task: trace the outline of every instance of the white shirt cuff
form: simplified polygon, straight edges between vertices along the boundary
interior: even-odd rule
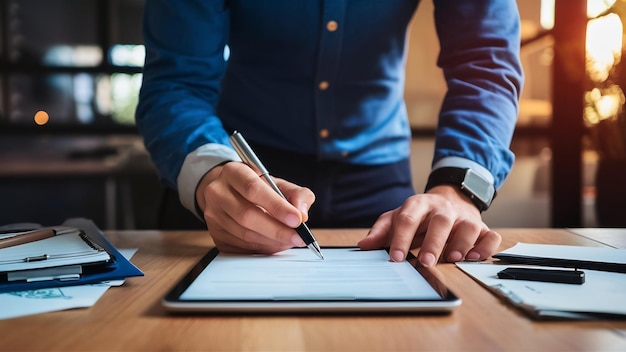
[[[204,175],[216,166],[228,161],[239,161],[241,160],[235,151],[227,146],[220,144],[210,143],[201,146],[186,156],[177,179],[177,184],[179,196],[182,205],[196,215],[199,219],[203,220],[202,214],[198,214],[196,210],[196,202],[195,195],[198,184]]]

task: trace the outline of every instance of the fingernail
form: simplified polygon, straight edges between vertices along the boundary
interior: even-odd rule
[[[302,239],[298,234],[293,234],[291,237],[291,241],[295,246],[300,247],[305,247],[306,245],[304,241]]]
[[[476,261],[480,260],[480,255],[479,253],[474,251],[470,251],[466,256],[466,260],[471,261]]]
[[[448,257],[448,261],[451,262],[457,262],[462,260],[463,258],[463,254],[458,251],[453,251]]]
[[[390,253],[391,260],[394,262],[401,262],[403,261],[405,257],[402,251],[398,250],[395,250]]]
[[[290,227],[295,228],[300,225],[300,218],[295,215],[291,214],[290,214],[286,216],[284,220],[286,225]]]
[[[308,211],[308,207],[307,203],[301,203],[298,205],[298,209],[303,213],[307,213]]]
[[[432,253],[426,253],[421,256],[421,260],[420,261],[424,267],[430,267],[434,265],[435,263],[436,258],[435,257]]]

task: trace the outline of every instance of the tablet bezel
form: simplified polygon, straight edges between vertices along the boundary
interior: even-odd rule
[[[180,297],[185,291],[204,270],[217,256],[219,252],[218,248],[213,248],[196,263],[168,292],[163,298],[161,302],[166,311],[173,313],[326,313],[364,312],[381,313],[450,313],[463,302],[438,278],[431,268],[419,267],[417,259],[410,252],[406,260],[428,283],[437,293],[441,299],[393,300],[388,299],[348,300],[201,300],[181,300]],[[321,248],[351,248],[358,249],[357,247],[345,246],[327,246]]]

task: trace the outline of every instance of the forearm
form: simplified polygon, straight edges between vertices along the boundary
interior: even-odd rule
[[[441,110],[436,138],[435,163],[446,157],[458,157],[471,160],[483,166],[493,175],[496,187],[500,186],[512,167],[514,156],[509,148],[518,114],[518,103],[523,77],[519,55],[519,17],[515,0],[478,0],[470,2],[456,2],[452,5],[448,2],[436,1],[437,28],[441,44],[441,51],[438,63],[443,69],[448,88]]]
[[[146,2],[144,17],[144,40],[146,48],[146,61],[144,67],[142,88],[136,114],[137,127],[151,156],[161,178],[167,186],[176,189],[179,176],[184,161],[188,155],[207,143],[228,145],[228,136],[215,112],[215,106],[218,100],[220,83],[223,75],[225,64],[223,53],[228,34],[227,29],[228,17],[223,4],[218,1],[177,1],[154,0]]]

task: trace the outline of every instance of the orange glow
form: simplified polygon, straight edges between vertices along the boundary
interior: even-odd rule
[[[612,85],[606,88],[594,88],[591,90],[586,92],[584,97],[586,104],[584,112],[584,116],[587,121],[592,124],[600,123],[600,121],[617,117],[621,112],[626,99],[622,90],[618,85]]]
[[[614,69],[622,59],[623,25],[617,13],[604,13],[616,1],[595,0],[588,3],[588,16],[592,19],[587,23],[586,44],[586,72],[591,81],[593,88],[585,93],[585,102],[584,119],[591,124],[597,124],[604,120],[614,119],[622,113],[626,99],[622,88],[615,84]]]
[[[587,56],[587,71],[591,79],[596,82],[603,82],[608,78],[612,69],[621,60],[622,40],[622,24],[620,18],[615,14],[609,14],[609,15],[589,21],[587,28],[586,48]]]
[[[47,112],[43,111],[37,111],[34,116],[34,122],[38,125],[44,125],[48,123],[49,121],[49,116]]]

